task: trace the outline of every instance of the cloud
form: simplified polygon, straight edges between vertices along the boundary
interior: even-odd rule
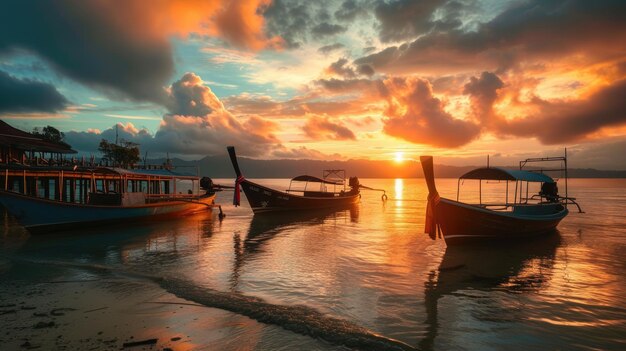
[[[626,145],[626,138],[624,136],[617,138],[613,138],[604,142],[593,144],[583,144],[576,147],[568,149],[568,162],[571,168],[580,168],[585,167],[601,169],[618,170],[626,170]]]
[[[223,153],[224,145],[236,145],[242,155],[251,156],[263,155],[280,143],[274,133],[278,128],[275,123],[254,116],[242,121],[233,116],[196,74],[186,73],[181,79],[173,83],[168,89],[169,113],[165,115],[159,129],[154,136],[161,148],[169,148],[171,152],[199,154],[210,154]]]
[[[334,154],[325,154],[319,151],[302,146],[295,148],[289,148],[283,147],[278,149],[272,153],[273,157],[284,159],[301,159],[324,160],[326,161],[331,160],[337,160],[345,158],[336,153]]]
[[[264,33],[264,18],[259,15],[259,9],[263,11],[271,4],[271,0],[255,0],[239,1],[227,1],[223,9],[218,15],[216,21],[219,34],[232,43],[240,47],[248,47],[257,50],[269,47],[272,48],[281,48],[283,45],[283,40],[277,36],[267,39]]]
[[[425,80],[414,78],[391,78],[384,81],[388,105],[384,122],[384,133],[410,142],[448,148],[458,147],[468,143],[480,135],[480,127],[472,122],[456,119],[444,110],[444,106],[440,99],[433,96],[430,83]]]
[[[96,129],[90,129],[86,131],[69,131],[65,132],[64,141],[71,145],[73,149],[84,152],[89,152],[93,153],[97,152],[99,143],[103,139],[113,142],[116,140],[116,133],[119,140],[131,141],[150,148],[154,146],[153,136],[145,129],[137,129],[131,122],[125,123],[118,123],[103,131]]]
[[[319,48],[318,51],[319,52],[326,55],[334,51],[341,49],[345,47],[346,46],[340,43],[334,43],[336,44],[327,45]]]
[[[61,94],[50,84],[28,79],[19,79],[8,74],[0,70],[0,114],[12,113],[55,112],[60,111],[67,107],[69,103],[67,99]]]
[[[346,78],[353,78],[357,76],[353,68],[348,65],[348,61],[346,58],[342,58],[332,63],[326,70],[326,73],[333,75],[335,75]]]
[[[595,133],[606,127],[614,127],[626,125],[626,79],[622,79],[595,92],[586,98],[575,100],[549,101],[542,100],[536,97],[531,103],[538,109],[537,113],[509,121],[502,119],[497,127],[498,132],[508,135],[537,137],[543,144],[558,144],[583,140],[590,137]]]
[[[483,126],[489,125],[493,117],[493,105],[498,97],[498,90],[502,88],[504,84],[500,78],[493,73],[487,72],[483,72],[479,78],[471,77],[469,82],[464,86],[464,94],[470,95],[471,106],[474,117],[477,121],[480,121]]]
[[[270,35],[277,35],[284,39],[288,48],[299,48],[306,39],[310,27],[313,22],[312,15],[312,2],[306,2],[294,3],[283,0],[275,0],[269,5],[263,15],[267,21],[267,30]]]
[[[188,0],[184,1],[164,0],[150,2],[148,7],[143,0],[129,0],[122,3],[100,0],[89,1],[71,0],[52,1],[13,1],[2,4],[0,10],[0,53],[10,53],[17,49],[26,50],[40,56],[57,72],[81,83],[104,91],[119,98],[159,102],[166,96],[162,88],[174,72],[172,49],[168,39],[173,35],[186,36],[192,33],[219,36],[238,46],[254,49],[277,46],[279,39],[264,37],[262,11],[268,4],[268,0],[250,0],[233,2]]]
[[[303,105],[303,101],[297,98],[287,101],[278,101],[267,95],[262,95],[248,94],[244,93],[236,96],[230,96],[223,101],[230,111],[236,115],[257,115],[271,117],[287,117],[302,116],[307,112]]]
[[[398,41],[413,38],[430,30],[434,25],[431,18],[435,10],[446,1],[439,0],[426,0],[422,1],[406,0],[401,0],[390,2],[381,2],[376,7],[374,13],[380,24],[380,29],[379,36],[382,42],[387,42]]]
[[[329,118],[311,117],[302,128],[302,129],[309,138],[316,140],[356,140],[355,134],[341,123],[332,122]]]
[[[341,21],[350,22],[354,21],[357,17],[363,17],[367,16],[368,12],[366,8],[367,5],[363,3],[360,3],[354,0],[347,0],[342,3],[340,7],[334,14],[335,18]]]
[[[273,0],[263,14],[266,21],[266,30],[269,35],[274,35],[283,38],[287,48],[300,48],[312,40],[327,38],[347,31],[349,27],[336,23],[332,23],[331,11],[335,10],[335,18],[342,23],[350,22],[358,16],[367,12],[359,8],[349,8],[355,6],[356,2],[348,1],[337,8],[337,4],[330,0],[312,1],[288,0]],[[369,3],[364,3],[363,6],[368,7]]]
[[[362,93],[373,92],[377,93],[381,90],[385,90],[381,80],[359,79],[340,79],[332,78],[330,79],[322,79],[314,81],[313,83],[329,92],[336,93],[358,92]]]
[[[347,29],[346,27],[336,24],[332,24],[324,22],[317,25],[312,28],[312,33],[314,37],[319,38],[325,37],[327,36],[331,36],[345,32]]]
[[[178,115],[193,116],[204,116],[210,114],[215,111],[220,111],[224,110],[224,106],[208,87],[204,86],[201,78],[193,73],[185,73],[181,79],[173,83],[169,89],[167,89],[168,97],[166,105],[170,113]]]
[[[166,89],[168,113],[164,115],[158,130],[153,136],[146,129],[136,129],[132,123],[124,124],[120,123],[100,133],[96,130],[85,132],[68,132],[65,139],[80,151],[96,151],[100,139],[114,140],[116,127],[120,138],[140,144],[142,151],[188,155],[224,154],[226,145],[236,145],[239,153],[245,156],[262,156],[277,148],[282,147],[275,133],[279,128],[274,122],[255,116],[243,119],[234,117],[204,83],[200,77],[192,73],[187,73]]]
[[[507,9],[488,22],[477,24],[474,30],[465,30],[460,27],[433,27],[410,43],[386,48],[378,52],[356,60],[355,64],[369,64],[378,71],[396,74],[402,73],[437,72],[448,73],[478,69],[497,70],[505,70],[532,60],[568,59],[567,54],[575,54],[586,60],[605,60],[623,56],[623,51],[615,49],[621,47],[626,37],[626,25],[621,16],[626,10],[626,3],[622,1],[608,1],[598,2],[579,0],[557,2],[534,0],[536,1],[515,2]],[[406,26],[406,21],[398,19],[394,25],[391,17],[387,28],[382,20],[381,38],[391,40],[408,39],[412,34],[419,32],[414,25]],[[380,5],[384,8],[398,6],[402,2]],[[433,6],[435,1],[428,1],[420,4]]]

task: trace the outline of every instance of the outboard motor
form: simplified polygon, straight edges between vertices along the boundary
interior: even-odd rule
[[[204,190],[208,192],[213,192],[213,182],[211,178],[207,177],[202,177],[200,180],[200,187]]]
[[[351,188],[354,189],[358,190],[359,186],[360,188],[360,183],[358,177],[354,176],[349,178],[349,183],[348,183]]]
[[[558,187],[556,183],[557,182],[551,183],[546,182],[542,184],[540,194],[541,196],[545,197],[548,202],[553,202],[551,203],[558,202],[559,200],[558,191]]]

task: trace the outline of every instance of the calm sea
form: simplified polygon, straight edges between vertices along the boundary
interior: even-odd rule
[[[186,218],[136,225],[112,222],[110,227],[31,237],[4,216],[0,253],[1,310],[13,312],[0,315],[3,341],[15,346],[27,338],[46,346],[47,339],[38,340],[38,331],[29,327],[38,320],[24,322],[23,306],[42,309],[49,294],[63,314],[76,316],[57,323],[51,335],[62,339],[57,330],[64,330],[70,339],[72,329],[90,328],[82,319],[101,308],[113,319],[98,323],[93,336],[101,327],[106,338],[94,347],[119,349],[123,340],[153,337],[170,340],[178,334],[183,340],[168,344],[174,350],[332,350],[360,349],[487,350],[625,350],[626,342],[626,179],[574,179],[569,182],[569,195],[576,197],[586,213],[576,213],[575,207],[551,237],[501,245],[447,248],[443,240],[434,241],[423,233],[426,191],[423,179],[361,179],[361,184],[387,190],[388,200],[384,203],[379,192],[363,191],[361,202],[353,208],[334,212],[271,217],[254,216],[245,201],[236,209],[230,204],[233,192],[223,192],[217,197],[228,217],[220,222],[215,214],[200,214]],[[457,180],[436,180],[441,196],[456,197]],[[19,339],[9,336],[14,325],[27,325],[28,335]],[[284,189],[289,180],[259,180],[261,184]],[[142,320],[137,315],[149,321],[149,327],[123,325],[122,321]],[[68,340],[64,345],[80,348],[79,340]]]

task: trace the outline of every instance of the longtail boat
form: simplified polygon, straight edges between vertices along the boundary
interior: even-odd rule
[[[432,156],[422,156],[420,159],[429,193],[427,207],[425,231],[432,238],[443,237],[447,245],[454,245],[475,242],[493,241],[505,239],[516,239],[543,235],[553,232],[562,219],[569,215],[567,204],[574,204],[582,212],[575,199],[567,196],[567,176],[565,176],[566,194],[563,198],[558,193],[558,188],[554,179],[543,172],[523,170],[523,166],[530,162],[549,161],[565,161],[565,168],[558,169],[567,173],[566,157],[530,159],[520,162],[520,170],[513,170],[496,167],[485,167],[472,170],[460,177],[457,192],[457,200],[440,197],[435,185]],[[505,202],[483,203],[482,190],[483,181],[506,183]],[[479,194],[478,203],[459,202],[460,185],[463,180],[478,180]],[[539,193],[529,196],[529,183],[537,183],[541,184]],[[515,183],[515,194],[510,202],[509,191],[509,183]],[[553,169],[541,171],[557,171]]]
[[[360,200],[359,183],[358,178],[352,176],[349,181],[349,191],[345,186],[345,170],[326,170],[322,178],[305,175],[293,178],[291,183],[297,182],[305,184],[303,189],[293,189],[291,185],[285,192],[266,187],[246,179],[240,170],[234,147],[230,145],[227,149],[237,177],[233,204],[238,207],[240,203],[240,190],[242,188],[254,213],[286,211],[295,211],[345,207],[356,203]],[[313,190],[307,187],[310,183],[320,186]],[[343,179],[332,178],[339,174],[343,174]],[[329,187],[333,187],[332,191],[328,191]]]
[[[207,178],[203,180],[196,176],[177,173],[168,169],[138,169],[134,170],[109,167],[43,167],[11,166],[5,168],[0,183],[0,202],[6,209],[20,224],[31,232],[47,232],[72,227],[104,224],[117,220],[135,220],[182,215],[213,208],[215,195]]]

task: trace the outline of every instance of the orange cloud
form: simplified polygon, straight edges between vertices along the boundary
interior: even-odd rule
[[[311,117],[302,128],[307,136],[315,140],[321,140],[325,139],[330,140],[356,140],[356,137],[354,133],[340,122],[332,122],[329,118]]]
[[[271,4],[271,0],[240,0],[236,1],[222,0],[156,0],[148,2],[141,0],[127,0],[121,7],[119,3],[107,1],[94,1],[93,6],[101,13],[106,14],[111,22],[132,34],[140,35],[144,38],[150,37],[157,38],[172,35],[178,35],[184,37],[192,33],[221,37],[238,47],[256,50],[267,48],[280,48],[282,41],[279,37],[269,38],[265,36],[264,31],[265,22],[263,16],[264,10]]]
[[[384,131],[389,135],[414,143],[427,144],[438,147],[458,147],[468,143],[480,135],[480,127],[472,122],[456,119],[452,115],[445,111],[443,102],[432,95],[432,87],[428,81],[415,78],[391,78],[384,81],[386,89],[386,98],[388,102],[388,107],[384,114],[388,117],[384,120]]]

